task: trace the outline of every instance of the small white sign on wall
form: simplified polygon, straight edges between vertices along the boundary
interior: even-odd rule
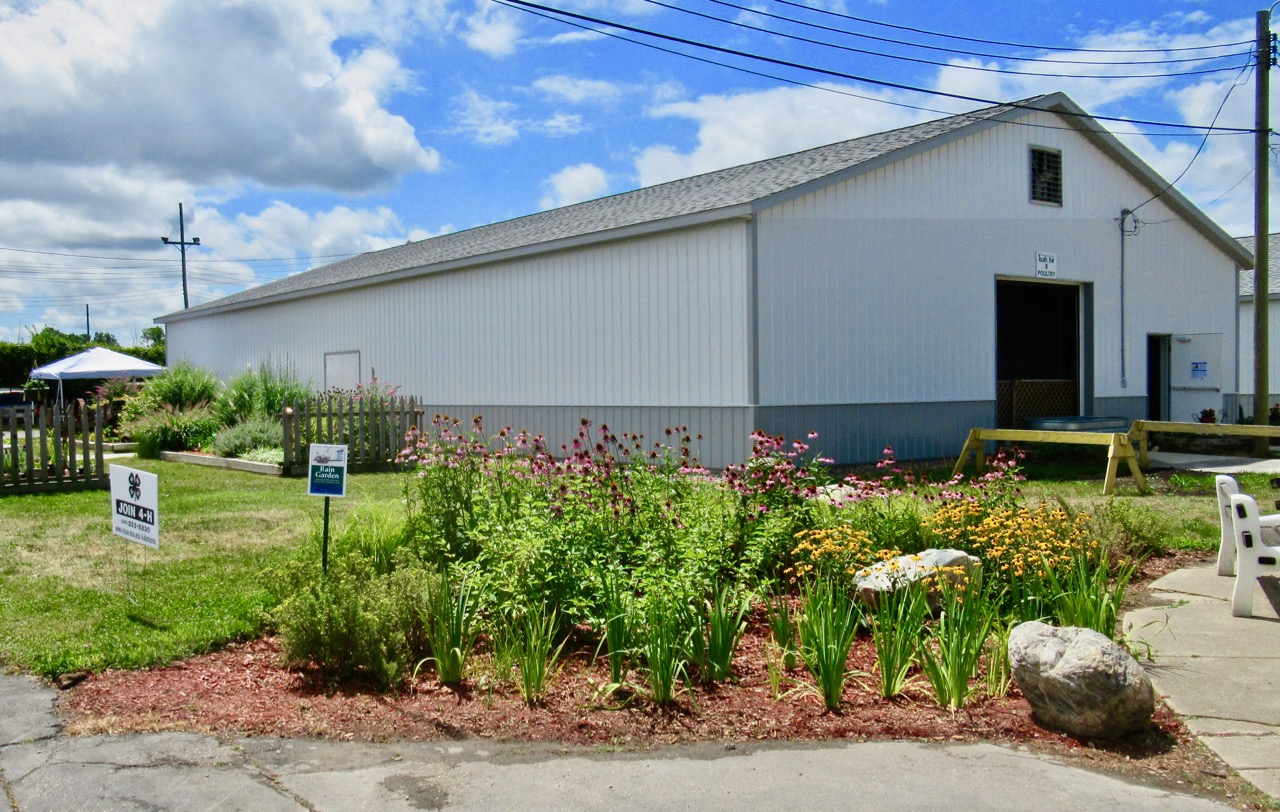
[[[1035,276],[1038,278],[1057,279],[1056,260],[1056,254],[1042,251],[1036,252]]]

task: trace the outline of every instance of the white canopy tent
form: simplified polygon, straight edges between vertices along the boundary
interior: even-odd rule
[[[165,371],[165,367],[101,347],[94,347],[85,351],[34,369],[29,378],[58,381],[58,403],[63,401],[62,381],[76,379],[100,379],[124,377],[149,377]]]

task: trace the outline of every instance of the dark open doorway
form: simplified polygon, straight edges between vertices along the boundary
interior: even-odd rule
[[[1147,384],[1148,402],[1147,419],[1166,422],[1171,419],[1169,403],[1170,383],[1171,336],[1150,334],[1147,338]]]
[[[1080,289],[1073,285],[997,280],[996,293],[997,341],[997,409],[998,427],[1021,428],[1028,417],[1071,416],[1080,414]]]

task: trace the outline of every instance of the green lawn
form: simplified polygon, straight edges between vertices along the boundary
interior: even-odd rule
[[[323,499],[306,496],[306,480],[278,478],[176,463],[132,459],[125,464],[158,474],[161,546],[154,552],[112,534],[107,491],[0,497],[0,522],[6,530],[0,538],[0,663],[49,675],[83,669],[139,667],[168,661],[259,632],[265,611],[274,603],[269,570],[307,544],[322,521]],[[332,518],[335,523],[364,499],[399,500],[403,474],[351,475],[346,499],[333,499]]]

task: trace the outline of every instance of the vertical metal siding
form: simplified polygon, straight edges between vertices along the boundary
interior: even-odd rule
[[[747,228],[741,221],[385,284],[172,323],[168,328],[171,354],[211,368],[225,378],[265,358],[288,363],[318,385],[323,379],[323,354],[331,351],[360,350],[365,380],[373,366],[380,378],[430,402],[524,405],[667,406],[748,406],[747,377]]]
[[[1251,395],[1254,391],[1254,350],[1253,346],[1254,326],[1254,307],[1252,299],[1245,299],[1239,303],[1239,337],[1237,350],[1238,366],[1239,393]],[[1280,390],[1280,348],[1273,339],[1269,359],[1269,370],[1268,379],[1272,390],[1271,403],[1280,403],[1280,396],[1274,393]],[[1268,303],[1269,311],[1268,317],[1273,337],[1280,328],[1280,301],[1271,298]],[[1252,401],[1243,404],[1246,413],[1251,414],[1253,410]]]
[[[1030,119],[1047,127],[1009,126],[989,129],[776,206],[759,214],[760,405],[972,401],[993,399],[995,358],[994,290],[996,276],[1034,278],[1034,252],[1056,252],[1061,282],[1095,283],[1095,393],[1100,397],[1140,396],[1145,388],[1145,335],[1149,332],[1233,332],[1231,262],[1156,200],[1141,211],[1151,226],[1128,242],[1126,347],[1128,387],[1121,387],[1119,364],[1119,212],[1151,196],[1108,157],[1047,112]],[[1064,204],[1060,207],[1029,202],[1028,152],[1031,145],[1061,149],[1064,168]]]

